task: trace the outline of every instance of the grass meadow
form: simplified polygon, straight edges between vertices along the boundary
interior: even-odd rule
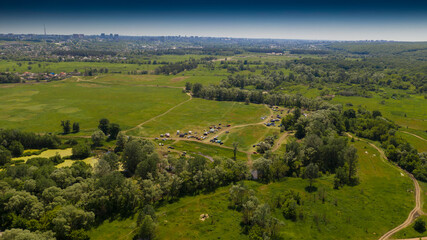
[[[261,122],[260,117],[269,113],[269,110],[265,106],[256,104],[245,105],[245,103],[212,101],[194,98],[193,99],[175,108],[166,114],[157,118],[152,121],[148,122],[139,128],[129,132],[130,135],[145,136],[158,136],[167,132],[175,134],[178,129],[182,132],[186,132],[190,131],[197,132],[199,136],[203,133],[203,130],[209,130],[209,126],[222,124],[222,126],[229,124],[233,126],[236,125]]]
[[[188,96],[176,89],[129,85],[124,84],[112,86],[99,84],[65,81],[47,83],[29,84],[5,84],[0,87],[0,125],[4,128],[14,128],[37,132],[61,132],[60,121],[68,119],[72,122],[79,122],[82,131],[92,131],[96,129],[99,119],[105,117],[111,121],[120,124],[122,129],[127,129],[164,112],[183,101],[187,100]]]

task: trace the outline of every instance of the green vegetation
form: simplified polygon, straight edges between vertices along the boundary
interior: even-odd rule
[[[416,222],[415,222],[411,224],[411,225],[400,231],[394,235],[393,234],[393,238],[403,239],[408,238],[419,238],[427,236],[425,231],[419,231],[415,230],[415,226]],[[422,216],[418,218],[417,221],[427,221],[427,216]]]
[[[412,181],[399,166],[413,174],[421,183],[423,204],[426,198],[427,160],[427,124],[425,43],[350,43],[239,39],[228,42],[217,38],[152,37],[103,40],[87,36],[90,41],[75,40],[62,42],[18,41],[12,36],[4,36],[8,41],[1,42],[0,81],[0,143],[0,230],[14,229],[5,233],[8,238],[27,235],[33,238],[80,239],[200,239],[305,239],[309,236],[314,239],[377,239],[383,234],[403,222],[414,205]],[[402,237],[418,236],[423,226],[421,221],[397,234]],[[45,72],[68,72],[63,78]]]

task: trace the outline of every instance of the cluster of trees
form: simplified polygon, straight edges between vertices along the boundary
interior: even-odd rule
[[[347,131],[355,133],[357,136],[381,142],[381,147],[386,150],[385,152],[388,159],[396,163],[404,169],[414,174],[416,178],[423,181],[427,181],[427,153],[420,153],[404,139],[396,135],[396,133],[398,126],[390,120],[383,117],[380,111],[373,111],[371,112],[361,108],[360,107],[357,111],[350,109],[343,112],[344,124]]]
[[[338,180],[336,189],[344,184],[349,184],[353,185],[358,183],[357,172],[357,150],[348,143],[348,138],[339,135],[344,131],[344,125],[339,111],[331,110],[320,110],[313,113],[306,117],[300,114],[296,109],[293,114],[290,114],[290,118],[295,124],[291,126],[297,128],[296,136],[302,138],[302,142],[292,141],[286,145],[286,152],[282,155],[274,154],[268,150],[264,153],[263,157],[257,159],[253,161],[253,167],[257,172],[257,178],[262,181],[267,182],[277,180],[287,176],[302,177],[309,179],[311,188],[314,179],[320,176],[321,173],[335,173]],[[301,116],[295,119],[295,115]]]
[[[139,211],[138,222],[139,229],[136,233],[136,239],[151,239],[155,236],[156,218],[152,206],[160,201],[169,201],[185,195],[192,195],[201,192],[211,191],[218,187],[230,184],[248,178],[248,171],[246,163],[232,160],[215,158],[213,162],[201,156],[175,158],[171,155],[165,158],[160,156],[154,151],[155,147],[152,141],[130,138],[121,133],[117,137],[115,152],[109,152],[104,154],[94,168],[82,161],[76,161],[69,167],[56,168],[56,165],[64,161],[59,155],[49,158],[34,158],[25,162],[17,162],[13,165],[7,165],[0,173],[0,230],[12,229],[5,234],[11,238],[16,238],[26,236],[34,236],[49,239],[87,239],[86,230],[95,224],[109,218],[117,216],[127,217],[134,213]],[[84,142],[74,144],[72,151],[74,159],[83,159],[91,154],[90,145]],[[119,171],[119,166],[123,166],[123,172]]]
[[[38,135],[33,133],[23,132],[22,131],[13,129],[7,130],[0,129],[0,167],[10,162],[12,157],[20,157],[23,153],[25,149],[33,149],[54,148],[58,147],[61,143],[58,137],[51,135]]]
[[[74,122],[71,126],[71,124],[70,120],[65,120],[61,121],[61,126],[63,130],[63,135],[71,133],[71,129],[73,133],[78,133],[80,130],[80,126],[78,122]]]
[[[118,135],[121,130],[119,124],[114,123],[110,123],[108,119],[104,118],[101,118],[99,122],[98,129],[102,131],[102,132],[105,136],[109,136],[109,139],[116,139]]]
[[[283,71],[267,71],[260,75],[240,75],[242,74],[229,75],[228,78],[221,81],[220,86],[227,88],[235,87],[243,89],[247,86],[255,86],[256,89],[269,90],[274,89],[290,77],[284,75]]]
[[[229,191],[230,196],[229,197],[230,202],[229,207],[238,211],[242,213],[242,220],[241,224],[243,227],[243,232],[249,235],[250,239],[268,239],[276,237],[278,233],[279,227],[284,224],[279,220],[272,216],[270,206],[266,203],[262,204],[259,199],[255,196],[255,192],[252,190],[247,188],[244,184],[240,183],[231,187]]]
[[[190,70],[194,69],[198,67],[199,61],[192,59],[188,60],[190,61],[172,63],[158,67],[154,72],[156,74],[162,74],[167,75],[171,74],[175,75],[181,72]]]
[[[90,69],[85,69],[84,73],[82,74],[85,76],[93,76],[99,73],[108,73],[109,71],[109,69],[107,68],[99,68],[101,69],[93,68],[88,68]]]
[[[258,90],[247,90],[236,88],[229,88],[218,86],[204,86],[200,83],[196,83],[191,85],[192,89],[191,90],[194,97],[202,98],[210,100],[223,101],[231,101],[246,102],[262,104],[276,105],[288,107],[295,107],[304,108],[310,110],[327,109],[332,108],[336,108],[338,107],[324,101],[320,99],[315,99],[307,98],[301,95],[292,95],[278,92],[278,93],[265,92]]]
[[[1,73],[0,71],[0,83],[19,83],[21,82],[21,78],[15,74],[9,73]]]

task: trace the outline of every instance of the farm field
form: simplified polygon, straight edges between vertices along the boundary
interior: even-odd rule
[[[354,145],[358,148],[360,168],[359,175],[361,184],[353,187],[345,187],[339,190],[333,190],[332,176],[325,175],[316,181],[315,186],[326,193],[326,202],[322,203],[317,192],[309,193],[304,190],[309,182],[300,178],[287,178],[282,181],[268,184],[263,184],[250,181],[244,183],[256,191],[256,196],[263,202],[271,203],[274,197],[290,189],[297,191],[303,196],[304,219],[295,221],[285,220],[279,209],[274,210],[273,215],[285,223],[280,229],[280,234],[285,239],[302,239],[309,234],[314,239],[377,239],[385,232],[404,221],[414,204],[413,195],[410,191],[414,188],[411,181],[407,176],[402,176],[400,170],[380,158],[379,152],[365,142],[356,141]],[[161,206],[156,210],[159,219],[158,232],[159,239],[189,239],[193,238],[214,239],[221,237],[229,239],[248,239],[248,236],[243,234],[240,227],[241,213],[228,208],[228,187],[222,187],[211,193],[190,197],[185,197],[174,203]],[[131,239],[130,233],[133,229],[135,219],[127,219],[106,222],[90,231],[89,235],[95,239],[102,239],[109,235],[116,228],[121,229],[117,239]],[[206,213],[212,217],[203,222],[199,220],[199,215]],[[316,215],[322,219],[318,224],[314,220]]]

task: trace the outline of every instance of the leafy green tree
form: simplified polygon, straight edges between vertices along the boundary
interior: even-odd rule
[[[18,157],[22,155],[24,151],[24,147],[23,146],[20,142],[16,141],[12,141],[12,142],[9,147],[9,151],[10,150],[13,157]]]
[[[2,240],[56,240],[55,235],[52,231],[40,232],[41,231],[32,232],[28,230],[13,228],[14,229],[6,230],[2,235]]]
[[[185,90],[187,91],[191,91],[192,88],[192,84],[190,82],[186,82],[185,86]]]
[[[135,172],[137,168],[138,164],[146,160],[149,154],[150,155],[154,150],[154,146],[151,142],[147,141],[132,140],[132,141],[126,143],[125,146],[122,157],[122,161],[124,169],[132,176]],[[150,165],[151,163],[150,164],[146,163],[144,164]]]
[[[103,131],[98,130],[94,132],[91,137],[92,141],[95,147],[96,146],[101,146],[102,141],[104,141],[105,137],[105,133],[104,135]]]
[[[74,146],[73,146],[72,150],[72,154],[73,158],[78,159],[83,159],[89,157],[91,153],[91,150],[89,145],[85,143],[80,143]]]
[[[415,221],[414,228],[417,232],[422,233],[426,231],[426,225],[425,221],[421,218],[419,218]]]
[[[376,110],[375,109],[372,113],[372,117],[375,118],[379,116],[382,116],[382,113],[380,111]]]
[[[153,220],[150,215],[146,215],[144,219],[142,221],[137,234],[134,238],[135,240],[138,239],[150,240],[155,239],[156,234],[155,234],[157,226],[155,222]]]
[[[101,118],[99,122],[98,129],[99,129],[106,135],[110,134],[109,133],[109,129],[110,123],[108,119],[104,118],[102,118],[102,120]]]
[[[63,129],[63,134],[69,134],[71,130],[71,124],[69,120],[63,120],[65,121],[61,121],[61,125]]]
[[[115,171],[119,169],[120,159],[118,155],[112,152],[104,154],[101,158],[109,164],[111,170],[114,171]]]
[[[236,162],[237,158],[237,154],[239,143],[237,142],[233,142],[233,158]]]
[[[80,131],[80,127],[78,122],[74,122],[72,128],[74,133],[78,133]]]
[[[116,152],[122,152],[124,149],[126,142],[127,144],[128,139],[126,135],[122,132],[119,132],[117,136],[116,146],[114,150]]]
[[[110,134],[109,138],[112,139],[116,139],[118,135],[121,130],[119,124],[113,123],[112,122],[109,126],[109,134]]]
[[[10,151],[4,147],[0,145],[0,166],[2,166],[11,161],[12,155]]]
[[[311,190],[312,186],[312,185],[315,179],[319,177],[319,168],[317,164],[311,163],[305,168],[304,175],[304,177],[308,179],[309,179],[309,186]]]
[[[152,154],[143,159],[137,166],[136,172],[142,179],[146,179],[150,177],[148,176],[153,176],[153,178],[156,174],[157,167],[157,163],[161,160],[160,159],[157,153],[152,153]]]
[[[346,163],[348,167],[348,182],[350,183],[354,183],[355,179],[356,181],[357,167],[357,162],[358,157],[357,154],[357,150],[354,146],[350,146],[348,147],[347,147],[344,153],[344,158]]]

